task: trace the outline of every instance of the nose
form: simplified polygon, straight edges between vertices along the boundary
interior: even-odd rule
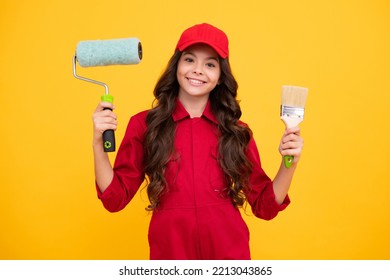
[[[193,73],[199,75],[203,75],[203,71],[202,66],[200,63],[195,63],[193,71]]]

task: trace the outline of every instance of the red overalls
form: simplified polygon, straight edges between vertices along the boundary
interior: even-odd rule
[[[149,231],[150,259],[250,259],[249,240],[249,231],[239,211],[233,206],[229,197],[224,193],[225,185],[224,174],[217,161],[218,145],[218,132],[217,121],[211,111],[209,102],[201,118],[191,118],[178,100],[177,105],[172,117],[176,123],[175,146],[176,155],[172,157],[166,168],[165,174],[168,192],[162,197],[159,207],[154,211],[150,224]],[[114,212],[123,209],[130,201],[144,180],[143,163],[143,142],[146,129],[145,119],[148,111],[144,111],[131,118],[125,135],[117,155],[114,166],[114,178],[110,185],[103,194],[98,191],[98,195],[107,210]],[[246,194],[253,212],[257,217],[268,220],[273,218],[290,203],[288,195],[282,205],[276,203],[271,181],[261,168],[260,160],[255,142],[251,139],[247,151],[248,159],[253,163],[253,171],[250,177],[251,191]]]

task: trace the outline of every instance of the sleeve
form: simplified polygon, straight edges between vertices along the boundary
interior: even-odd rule
[[[246,152],[248,158],[252,163],[253,169],[249,179],[250,187],[249,191],[245,192],[249,203],[251,205],[252,211],[256,217],[266,220],[270,220],[277,216],[278,213],[286,208],[290,204],[290,200],[288,194],[285,198],[282,204],[280,205],[276,202],[274,193],[273,188],[273,184],[272,180],[268,177],[262,168],[260,158],[256,144],[252,136]]]
[[[143,144],[144,136],[146,129],[145,119],[138,114],[132,117],[129,122],[123,139],[117,154],[113,168],[114,172],[114,176],[112,181],[105,191],[102,193],[96,184],[97,195],[106,209],[111,212],[116,212],[122,210],[132,199],[144,180],[145,176],[143,162],[144,153]]]

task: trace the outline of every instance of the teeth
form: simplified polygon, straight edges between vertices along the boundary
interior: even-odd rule
[[[187,79],[191,82],[190,83],[198,85],[200,85],[204,83],[205,82],[197,80],[191,79]]]

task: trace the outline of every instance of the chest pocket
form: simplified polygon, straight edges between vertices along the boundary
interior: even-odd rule
[[[195,175],[195,179],[188,175],[193,172],[193,167],[187,163],[183,163],[181,158],[180,151],[177,151],[170,159],[166,166],[164,175],[167,183],[167,190],[170,192],[188,192],[188,180],[194,179],[197,183],[198,187],[202,189],[202,192],[205,192],[213,197],[226,198],[228,193],[226,191],[227,183],[224,172],[219,163],[218,146],[210,146],[208,152],[204,151],[208,156],[201,156],[204,160],[203,168],[199,170],[200,172]]]
[[[165,168],[165,172],[164,174],[167,184],[168,191],[177,191],[178,189],[178,180],[180,168],[180,163],[181,159],[179,153],[175,153],[170,159]]]
[[[225,175],[221,166],[220,167],[219,158],[219,151],[217,146],[212,146],[210,150],[210,156],[208,162],[206,166],[206,169],[209,174],[209,179],[211,190],[211,192],[218,196],[219,197],[223,198],[227,198],[227,193],[226,189],[227,187],[227,183]]]

